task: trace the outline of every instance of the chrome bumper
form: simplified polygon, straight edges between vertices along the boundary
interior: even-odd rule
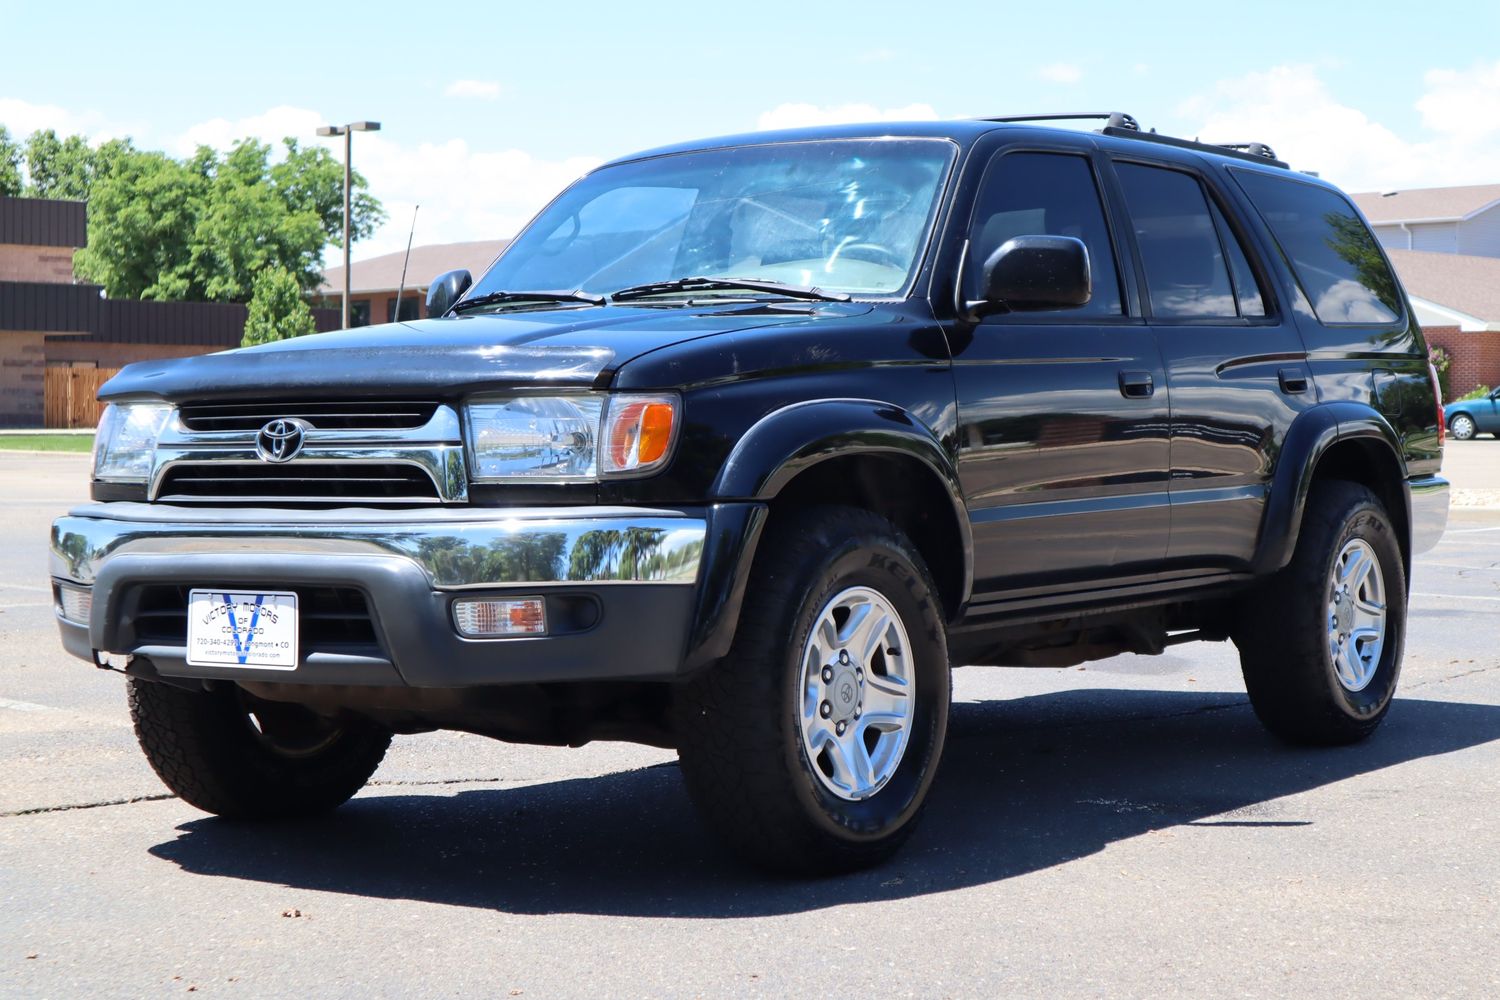
[[[559,508],[384,511],[363,509],[330,511],[173,507],[132,502],[79,506],[53,524],[50,558],[51,576],[90,585],[109,561],[125,554],[165,557],[211,553],[232,561],[237,554],[300,556],[393,556],[408,560],[423,571],[434,589],[486,588],[520,583],[647,583],[692,584],[697,578],[707,524],[705,518],[680,511],[637,508]]]
[[[1450,505],[1450,483],[1439,475],[1407,480],[1411,515],[1411,548],[1413,556],[1428,551],[1437,545],[1446,528]]]
[[[165,676],[321,684],[456,686],[576,680],[670,678],[681,670],[712,516],[707,509],[584,508],[368,510],[206,509],[130,503],[79,506],[53,524],[49,566],[56,584],[87,588],[87,622],[57,615],[65,649],[86,660],[101,652],[140,657]],[[186,665],[184,640],[151,639],[137,630],[135,618],[142,587],[351,587],[363,593],[379,648],[303,645],[295,672],[277,674],[244,667],[207,667]],[[470,640],[459,635],[453,624],[452,601],[481,589],[499,595],[541,595],[559,626],[544,636]]]

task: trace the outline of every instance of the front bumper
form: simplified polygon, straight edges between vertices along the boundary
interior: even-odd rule
[[[54,522],[50,558],[55,584],[88,587],[92,602],[86,624],[57,613],[64,645],[73,654],[92,661],[99,652],[145,658],[163,676],[328,684],[450,686],[612,679],[666,679],[679,674],[697,617],[710,539],[741,535],[749,504],[680,509],[590,508],[367,510],[206,509],[130,503],[81,506]],[[372,640],[359,643],[304,640],[295,672],[187,665],[185,639],[162,638],[160,607],[148,630],[143,596],[178,593],[194,587],[353,591],[362,597]],[[542,596],[557,627],[547,636],[473,640],[458,635],[450,606],[456,596]]]
[[[1411,517],[1411,550],[1413,555],[1424,553],[1435,547],[1446,529],[1450,506],[1450,484],[1444,477],[1434,475],[1407,480]]]

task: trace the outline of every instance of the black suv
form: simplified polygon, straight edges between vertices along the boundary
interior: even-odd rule
[[[509,741],[569,745],[607,738],[677,748],[689,792],[709,824],[753,862],[812,873],[854,869],[886,858],[913,829],[945,746],[952,664],[1063,665],[1192,640],[1234,640],[1255,711],[1274,734],[1297,743],[1342,744],[1370,735],[1389,708],[1401,665],[1411,561],[1443,532],[1449,497],[1440,470],[1443,423],[1423,337],[1385,256],[1355,208],[1334,186],[1290,170],[1263,146],[1219,147],[1143,132],[1119,113],[1093,133],[1017,119],[824,128],[696,142],[617,160],[588,174],[546,207],[478,281],[453,271],[431,284],[428,318],[201,357],[132,365],[105,386],[90,503],[55,522],[51,566],[64,645],[79,657],[126,672],[138,739],[163,781],[192,805],[232,818],[292,816],[336,807],[368,781],[394,734],[453,728]]]

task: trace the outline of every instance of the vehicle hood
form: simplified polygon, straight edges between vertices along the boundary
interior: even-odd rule
[[[332,332],[215,354],[131,364],[101,387],[101,400],[149,396],[173,401],[235,398],[427,395],[442,399],[481,389],[527,385],[566,388],[604,388],[627,361],[651,351],[701,337],[810,321],[846,319],[870,311],[865,303],[798,303],[670,307],[618,306],[555,309],[421,320]]]

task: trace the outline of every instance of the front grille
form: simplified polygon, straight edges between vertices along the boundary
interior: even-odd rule
[[[432,418],[439,404],[435,402],[379,401],[343,401],[327,402],[290,401],[278,402],[185,404],[178,407],[179,417],[186,428],[193,431],[256,431],[274,419],[299,418],[314,428],[328,430],[378,430],[409,429],[423,426]]]
[[[420,466],[398,463],[323,463],[307,461],[283,464],[214,462],[178,465],[166,470],[156,494],[158,502],[201,501],[233,502],[267,499],[311,502],[338,501],[429,503],[441,500],[435,480]]]
[[[318,587],[266,584],[253,587],[256,591],[296,592],[298,596],[298,638],[302,652],[334,652],[383,656],[365,596],[359,590],[343,587]],[[139,585],[127,600],[135,604],[132,613],[136,644],[178,646],[186,644],[187,610],[189,586],[165,584]]]

